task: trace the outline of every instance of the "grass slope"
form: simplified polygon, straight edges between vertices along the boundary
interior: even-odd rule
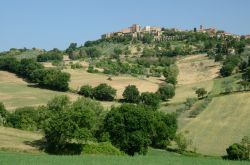
[[[126,86],[131,85],[136,85],[140,92],[144,92],[148,91],[150,92],[154,92],[158,90],[159,83],[163,82],[162,81],[152,77],[151,78],[141,79],[135,77],[122,75],[120,76],[116,76],[112,77],[112,81],[107,80],[109,76],[102,74],[95,74],[86,72],[86,70],[82,69],[75,69],[77,70],[69,69],[65,69],[64,71],[69,73],[71,74],[71,78],[70,87],[74,89],[79,89],[82,85],[86,85],[86,84],[94,86],[100,85],[98,84],[102,83],[106,83],[110,85],[117,90],[117,98],[122,98],[122,94]]]
[[[38,140],[42,138],[42,135],[39,134],[26,131],[24,131],[16,129],[3,127],[0,127],[0,150],[4,150],[13,151],[18,152],[16,151],[25,152],[39,152],[37,148],[30,145],[32,142]],[[1,163],[1,158],[0,161]]]
[[[57,95],[67,95],[73,100],[74,100],[78,97],[77,95],[61,92],[52,91],[50,90],[31,87],[28,86],[28,83],[19,78],[13,74],[8,72],[2,71],[0,71],[0,102],[3,102],[6,107],[8,110],[12,110],[18,107],[29,106],[35,106],[47,104],[47,102]]]
[[[241,165],[250,164],[247,162],[231,161],[227,161],[219,159],[198,157],[189,157],[171,153],[164,151],[152,150],[145,156],[136,156],[132,157],[126,156],[109,156],[95,155],[73,156],[58,156],[40,155],[24,154],[6,153],[0,152],[0,157],[1,165],[10,165],[14,164],[25,165],[67,165],[71,164],[78,165],[82,164],[95,165],[128,165],[132,164],[141,165],[157,165],[161,164],[170,165],[212,165],[210,164],[217,165]]]
[[[240,94],[235,94],[224,96],[219,97],[215,97],[206,109],[199,115],[194,119],[193,119],[180,131],[188,131],[188,137],[193,140],[194,144],[193,145],[199,150],[196,150],[200,153],[212,155],[224,155],[227,147],[231,144],[236,142],[240,142],[243,136],[250,136],[250,119],[250,101],[250,93],[238,93]]]

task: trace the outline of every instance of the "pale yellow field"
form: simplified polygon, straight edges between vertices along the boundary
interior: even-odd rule
[[[90,85],[94,87],[100,84],[101,83],[106,83],[110,85],[117,90],[117,98],[122,98],[122,94],[126,86],[131,85],[136,85],[140,92],[154,92],[158,90],[159,84],[163,82],[162,81],[157,79],[158,78],[141,79],[130,76],[116,76],[112,77],[112,81],[108,80],[108,76],[103,74],[97,74],[89,73],[82,69],[81,70],[77,69],[78,70],[68,69],[63,70],[71,74],[71,78],[70,87],[74,89],[79,89],[82,85],[86,85],[86,84]]]
[[[60,95],[68,95],[71,99],[72,100],[76,100],[78,96],[78,95],[73,94],[69,93],[52,91],[50,90],[37,88],[28,86],[29,84],[22,79],[11,73],[3,71],[0,71],[0,102],[3,102],[7,109],[11,111],[18,107],[31,106],[36,106],[43,105],[47,104],[48,101],[54,97]]]
[[[212,155],[224,155],[228,146],[236,142],[240,142],[243,136],[250,136],[250,100],[250,93],[242,93],[240,94],[235,94],[214,98],[213,100],[205,110],[194,119],[191,119],[188,123],[181,131],[188,131],[188,138],[192,139],[195,147],[197,147],[199,153],[207,154]]]
[[[178,82],[176,90],[176,94],[174,98],[169,102],[172,103],[178,103],[183,102],[188,98],[197,97],[194,91],[198,88],[205,88],[208,92],[212,90],[214,83],[213,79],[218,76],[220,65],[219,63],[215,63],[214,60],[209,59],[204,55],[193,55],[186,57],[182,58],[177,61],[177,65],[179,69]]]
[[[213,59],[210,59],[204,55],[192,55],[179,60],[178,59],[177,65],[179,69],[178,82],[179,85],[191,84],[205,81],[213,79],[217,77],[218,77],[219,69],[220,69],[220,65],[219,63],[215,63]]]
[[[31,144],[34,142],[34,141],[42,139],[42,135],[38,133],[34,133],[26,131],[18,130],[19,129],[8,128],[0,126],[0,150],[6,150],[13,151],[18,152],[16,151],[29,152],[39,152],[38,148]]]

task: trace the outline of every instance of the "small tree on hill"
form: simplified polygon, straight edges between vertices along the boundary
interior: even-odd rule
[[[140,99],[142,104],[145,106],[146,106],[152,109],[153,110],[157,110],[159,108],[161,100],[159,95],[154,93],[146,92],[145,92],[141,94],[141,99]]]
[[[93,91],[94,91],[92,87],[89,85],[85,85],[81,87],[79,93],[79,94],[84,96],[87,97],[92,97],[93,95]]]
[[[248,152],[246,147],[244,145],[236,143],[233,143],[235,144],[229,146],[226,150],[227,151],[227,155],[228,159],[235,160],[244,160],[248,159],[247,152]]]
[[[126,87],[123,93],[123,96],[126,102],[133,103],[138,103],[140,99],[140,93],[138,89],[135,85],[130,85]]]
[[[165,84],[167,85],[162,86],[158,89],[158,93],[160,94],[162,100],[167,100],[173,98],[175,95],[175,89],[174,85],[170,84]]]
[[[102,84],[101,84],[94,88],[94,94],[93,94],[95,99],[105,101],[113,101],[116,95],[116,90],[110,86],[104,83]]]
[[[207,91],[203,88],[199,88],[194,92],[197,94],[198,98],[204,98],[204,97],[207,93]]]

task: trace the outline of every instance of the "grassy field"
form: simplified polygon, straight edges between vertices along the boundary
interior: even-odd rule
[[[219,77],[218,76],[220,65],[219,63],[215,63],[213,59],[209,59],[207,56],[203,55],[193,55],[178,60],[177,63],[178,69],[179,67],[178,83],[179,85],[192,84],[205,81],[211,80],[217,77]]]
[[[179,69],[179,74],[177,80],[178,80],[178,84],[176,89],[176,93],[175,97],[171,100],[170,101],[171,104],[182,103],[180,102],[185,102],[186,98],[189,98],[196,97],[195,90],[198,88],[204,88],[209,92],[213,89],[214,83],[214,78],[218,77],[218,72],[220,67],[220,63],[215,63],[214,60],[208,58],[207,56],[203,55],[193,55],[186,57],[182,58],[177,61],[177,65]]]
[[[8,110],[12,110],[18,107],[29,106],[35,106],[47,104],[48,101],[54,97],[60,95],[67,95],[73,100],[77,100],[75,99],[79,96],[73,94],[61,92],[52,91],[50,90],[31,87],[28,86],[29,84],[16,76],[13,74],[8,72],[2,71],[0,71],[0,101],[1,103],[2,101]]]
[[[40,140],[42,137],[43,136],[37,133],[34,133],[11,128],[1,127],[0,125],[0,150],[5,150],[19,152],[25,152],[36,153],[40,151],[35,147],[31,145],[30,145],[33,141]],[[0,160],[1,162],[1,158]]]
[[[215,97],[206,109],[199,115],[195,118],[190,121],[181,131],[188,131],[188,137],[193,140],[194,143],[193,146],[196,147],[198,152],[200,153],[212,155],[221,155],[225,154],[225,149],[231,144],[236,142],[240,142],[243,136],[250,136],[250,119],[250,113],[249,109],[250,105],[250,93],[239,93],[225,96]]]
[[[110,85],[117,90],[117,98],[122,98],[122,94],[126,86],[131,85],[136,85],[140,92],[147,92],[145,91],[154,92],[158,90],[158,88],[159,84],[163,82],[162,81],[157,79],[158,78],[150,78],[142,79],[130,76],[116,76],[112,77],[112,81],[107,80],[109,76],[102,74],[94,74],[86,72],[86,70],[82,69],[72,70],[74,69],[65,69],[64,71],[69,73],[71,74],[71,78],[70,87],[74,89],[79,89],[82,85],[86,85],[86,84],[94,86],[100,85],[98,84],[102,83],[106,83]]]
[[[95,165],[135,165],[133,164],[140,165],[158,165],[162,164],[169,165],[212,165],[210,164],[217,165],[244,165],[249,164],[249,162],[229,161],[214,158],[194,157],[189,157],[164,151],[158,150],[152,150],[145,156],[136,156],[132,157],[126,156],[109,156],[95,155],[73,156],[54,156],[44,155],[24,154],[20,154],[0,152],[0,161],[1,165],[46,165],[67,165],[71,164],[78,165],[82,164]]]

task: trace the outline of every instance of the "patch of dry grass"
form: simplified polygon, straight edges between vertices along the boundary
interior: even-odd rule
[[[191,84],[200,82],[205,81],[211,80],[217,77],[218,77],[219,69],[220,69],[220,65],[219,63],[215,63],[213,59],[209,59],[207,56],[203,55],[192,55],[179,60],[178,59],[177,65],[179,69],[178,82],[179,85]]]
[[[117,98],[122,98],[122,94],[126,86],[131,85],[136,85],[140,92],[154,92],[158,90],[159,85],[161,81],[155,78],[143,79],[137,78],[130,76],[123,76],[125,75],[112,77],[112,81],[108,80],[109,76],[102,74],[97,74],[89,73],[82,69],[72,70],[74,69],[65,69],[64,71],[69,73],[71,74],[71,78],[70,87],[74,89],[78,89],[83,85],[90,85],[94,87],[102,83],[106,83],[110,85],[117,90]]]
[[[195,118],[190,120],[188,124],[181,129],[181,131],[188,131],[188,137],[193,140],[194,146],[197,147],[197,151],[204,154],[215,155],[222,155],[226,153],[226,148],[230,145],[236,142],[240,142],[243,136],[250,136],[250,119],[250,110],[249,112],[250,102],[247,100],[250,100],[250,93],[243,93],[239,94],[235,94],[224,96],[214,98],[213,100],[205,110]]]
[[[20,151],[23,152],[39,152],[39,150],[38,148],[31,145],[34,141],[42,139],[42,135],[38,133],[29,132],[11,128],[1,127],[0,125],[0,150]]]

